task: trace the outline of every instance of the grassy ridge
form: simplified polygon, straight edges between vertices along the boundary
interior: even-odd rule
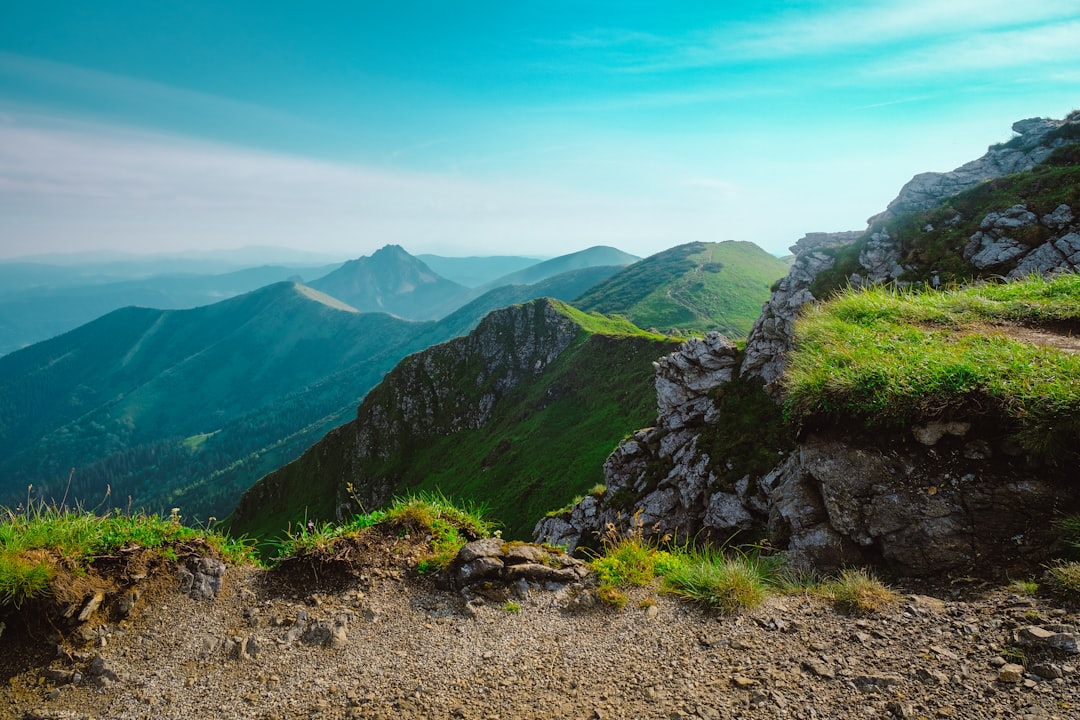
[[[746,336],[760,312],[762,304],[768,299],[770,286],[787,272],[787,264],[749,242],[726,241],[719,243],[690,243],[659,253],[631,266],[587,292],[575,301],[575,305],[586,310],[623,315],[639,327],[653,328],[670,335],[683,335],[718,330],[732,337]]]
[[[948,291],[896,291],[883,288],[856,290],[809,308],[796,326],[796,349],[789,355],[785,407],[789,417],[797,422],[854,418],[868,425],[897,425],[937,418],[988,415],[1006,421],[1023,448],[1034,456],[1049,459],[1063,456],[1080,443],[1080,358],[1075,354],[1016,340],[1006,331],[1008,324],[1023,326],[1061,325],[1080,328],[1080,275],[1064,275],[1051,281],[1035,277],[1021,282],[977,285]]]

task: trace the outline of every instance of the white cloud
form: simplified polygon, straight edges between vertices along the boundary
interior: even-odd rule
[[[1080,11],[1073,0],[1045,0],[1038,3],[1019,3],[1009,0],[889,0],[866,5],[791,10],[753,22],[719,21],[711,27],[667,38],[624,30],[600,29],[588,35],[575,35],[566,46],[583,50],[610,49],[607,69],[620,72],[654,73],[730,65],[752,61],[775,61],[872,49],[909,46],[954,47],[983,42],[983,38],[1004,32],[1031,33],[1030,38],[1072,36],[1073,43],[1080,46],[1080,38],[1076,38],[1073,23],[1080,18]],[[995,66],[1043,59],[1044,54],[1005,52]],[[639,52],[631,54],[624,51],[631,42]],[[947,68],[950,58],[943,54],[939,59]]]
[[[662,201],[643,203],[636,198],[568,190],[554,185],[496,178],[487,180],[341,164],[114,127],[17,117],[0,125],[0,216],[5,226],[0,234],[0,257],[93,248],[122,250],[222,248],[272,244],[361,254],[389,242],[401,243],[414,252],[451,245],[484,253],[538,252],[557,255],[601,242],[645,255],[674,244],[673,238],[701,238],[701,215],[712,211]]]

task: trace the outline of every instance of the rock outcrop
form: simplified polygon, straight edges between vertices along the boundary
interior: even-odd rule
[[[1064,507],[1080,507],[1080,491],[1069,490],[1067,471],[1027,468],[993,429],[972,430],[970,424],[913,427],[862,440],[839,430],[803,436],[793,452],[780,452],[772,471],[745,475],[732,484],[719,481],[735,458],[716,456],[708,439],[713,427],[725,421],[717,401],[723,386],[734,378],[744,383],[759,382],[776,397],[793,342],[794,323],[802,307],[819,299],[813,292],[825,273],[837,274],[838,256],[858,257],[839,277],[852,285],[899,281],[908,268],[899,241],[886,229],[887,221],[904,213],[925,210],[988,179],[1031,169],[1059,148],[1080,138],[1080,112],[1061,120],[1026,119],[1012,126],[1019,136],[950,173],[928,173],[915,177],[865,231],[808,234],[790,249],[797,256],[788,275],[778,283],[751,332],[741,356],[722,336],[692,341],[656,364],[658,404],[657,426],[635,432],[607,459],[605,495],[589,496],[563,514],[537,523],[534,538],[568,546],[592,542],[612,524],[622,528],[634,521],[645,533],[717,539],[766,537],[798,563],[828,570],[854,563],[879,563],[901,573],[924,574],[971,568],[999,571],[1029,563],[1046,551],[1051,516]],[[1080,257],[1079,211],[1064,203],[1040,216],[1022,202],[986,213],[962,254],[975,270],[1007,268],[1008,277],[1077,270]]]
[[[988,180],[1028,170],[1044,161],[1058,148],[1075,141],[1060,132],[1065,125],[1077,122],[1077,113],[1063,120],[1033,118],[1017,121],[1011,127],[1017,135],[1008,142],[990,147],[985,155],[946,173],[928,172],[917,175],[905,185],[883,213],[870,219],[870,225],[904,213],[928,209],[940,203],[942,199],[958,194]]]

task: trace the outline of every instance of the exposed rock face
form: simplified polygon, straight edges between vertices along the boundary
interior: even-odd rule
[[[636,513],[635,521],[647,532],[723,540],[754,525],[752,517],[735,494],[717,488],[718,482],[710,455],[697,447],[701,426],[718,421],[719,409],[708,392],[731,380],[738,359],[735,345],[718,333],[711,333],[703,339],[690,339],[677,351],[655,363],[657,374],[658,414],[657,427],[638,431],[615,450],[605,463],[606,490],[602,500],[590,495],[574,506],[568,516],[541,519],[533,536],[550,543],[572,547],[592,541],[609,525],[625,524],[629,515]],[[622,497],[638,498],[629,513],[614,500]]]
[[[710,332],[703,339],[691,338],[676,352],[664,357],[654,364],[656,371],[656,387],[658,403],[658,417],[663,426],[670,429],[677,429],[705,421],[716,420],[709,415],[713,407],[707,394],[716,387],[731,380],[738,364],[737,349],[733,343],[718,332]]]
[[[790,350],[793,325],[799,311],[806,303],[817,300],[809,289],[820,272],[833,268],[835,257],[821,251],[866,239],[859,256],[859,270],[848,278],[853,286],[896,281],[904,271],[899,245],[882,226],[886,220],[902,213],[932,208],[945,199],[988,180],[1034,168],[1058,148],[1077,141],[1055,135],[1063,126],[1080,124],[1080,115],[1075,113],[1062,121],[1038,118],[1019,121],[1012,126],[1019,136],[1007,144],[991,147],[984,156],[948,173],[924,173],[912,179],[883,213],[869,219],[868,230],[842,233],[810,233],[790,248],[797,258],[787,277],[780,282],[748,337],[741,373],[744,377],[760,377],[769,387],[783,374],[785,353]],[[1045,273],[1080,268],[1080,228],[1072,208],[1064,204],[1041,219],[1022,204],[987,215],[965,249],[964,258],[981,270],[1020,260],[1008,277],[1020,277],[1034,272]],[[1017,233],[1032,226],[1040,226],[1044,232]],[[1025,238],[1041,237],[1036,243]]]
[[[946,173],[927,172],[917,175],[902,188],[897,198],[889,204],[886,211],[870,220],[871,224],[902,213],[927,209],[935,206],[943,199],[971,188],[987,180],[1027,170],[1044,161],[1053,151],[1069,142],[1066,138],[1048,138],[1051,134],[1070,121],[1041,118],[1032,118],[1015,122],[1011,129],[1019,135],[1007,143],[991,147],[984,156]]]
[[[690,342],[657,364],[658,426],[638,431],[611,455],[605,465],[607,489],[603,497],[587,497],[566,515],[541,521],[533,534],[539,539],[570,546],[592,541],[610,524],[624,527],[632,516],[646,534],[727,539],[746,530],[765,534],[797,563],[829,570],[853,563],[876,562],[903,573],[928,574],[960,568],[1021,565],[1047,551],[1049,519],[1064,507],[1080,507],[1080,494],[1060,471],[1023,469],[993,437],[971,433],[971,423],[955,422],[881,434],[873,443],[822,434],[808,436],[768,474],[740,479],[733,487],[719,487],[717,469],[729,466],[729,458],[710,456],[704,446],[705,429],[720,420],[715,390],[734,376],[761,381],[775,395],[791,348],[795,320],[803,306],[818,299],[811,290],[820,273],[834,269],[837,249],[861,240],[857,271],[848,280],[854,285],[897,281],[904,269],[899,244],[883,226],[895,214],[934,207],[945,198],[991,178],[1032,168],[1069,140],[1056,130],[1080,120],[1076,113],[1064,121],[1033,119],[1014,124],[1018,138],[949,173],[928,173],[915,177],[865,232],[808,234],[790,249],[797,257],[788,275],[780,281],[749,335],[738,373],[732,372],[736,357],[731,344],[716,336]],[[962,253],[975,268],[1013,267],[1008,277],[1076,270],[1080,265],[1080,229],[1075,210],[1064,204],[1040,217],[1023,203],[988,214]]]
[[[877,442],[855,441],[848,435],[813,434],[801,441],[799,449],[760,482],[759,491],[768,508],[769,536],[786,548],[793,563],[829,569],[875,561],[903,574],[925,574],[992,565],[1000,571],[1021,570],[1042,559],[1052,541],[1051,520],[1059,509],[1080,504],[1080,493],[1061,471],[1024,469],[1023,461],[1006,456],[1000,446],[951,428],[956,434],[942,433],[930,449],[925,431],[917,435],[880,437]]]
[[[821,250],[850,244],[862,235],[859,231],[836,233],[809,233],[789,249],[797,256],[787,276],[781,280],[752,329],[747,341],[741,371],[742,376],[762,378],[768,386],[782,375],[784,367],[784,356],[791,349],[794,322],[800,310],[804,305],[817,299],[810,291],[810,286],[819,273],[833,267],[835,259]]]

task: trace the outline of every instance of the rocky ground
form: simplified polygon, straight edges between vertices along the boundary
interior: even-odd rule
[[[1076,645],[1077,610],[1041,596],[1017,595],[1004,585],[964,581],[902,588],[899,602],[874,615],[850,616],[810,594],[772,596],[760,607],[732,616],[717,616],[649,589],[638,590],[622,610],[598,604],[578,586],[511,585],[505,598],[497,592],[466,598],[408,570],[410,547],[390,541],[377,563],[367,548],[348,568],[295,564],[273,572],[181,558],[182,571],[168,565],[148,574],[119,572],[116,588],[95,611],[78,606],[60,636],[55,629],[8,620],[0,669],[0,717],[17,719],[202,718],[764,718],[1080,718],[1080,659]]]

